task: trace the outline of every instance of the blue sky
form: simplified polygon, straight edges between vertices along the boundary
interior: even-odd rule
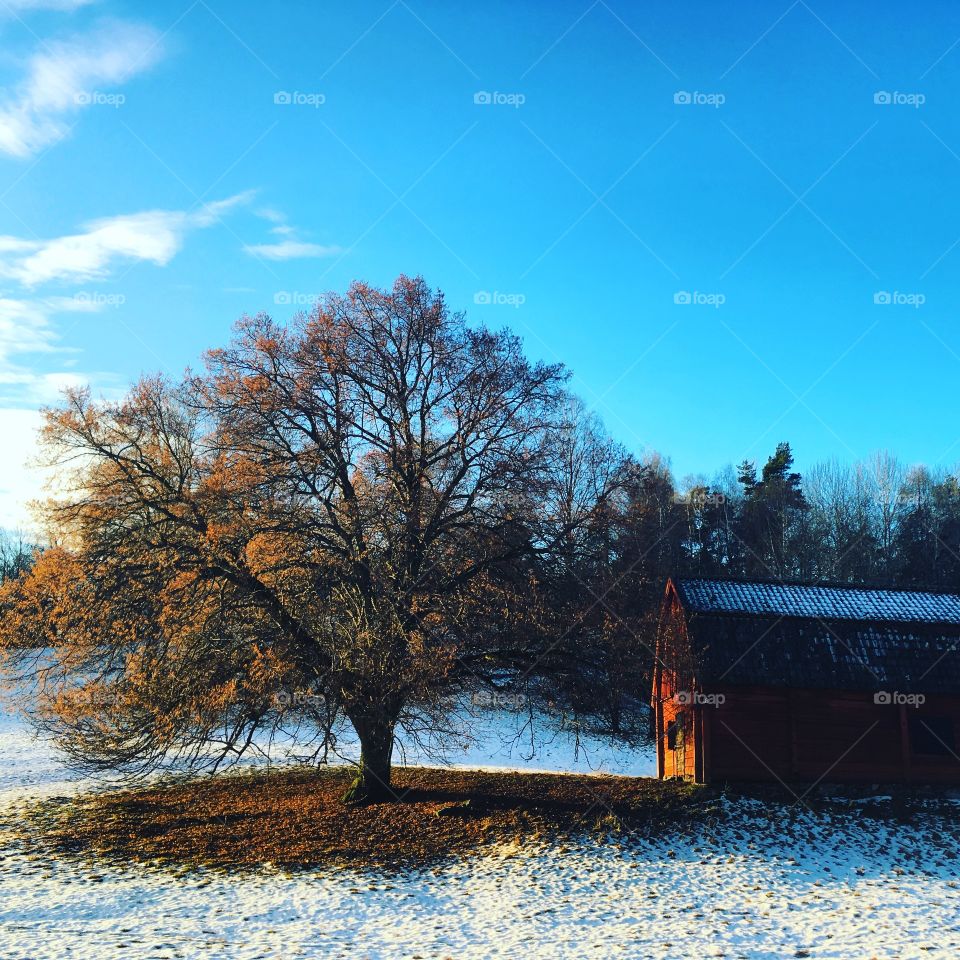
[[[619,0],[452,4],[426,0],[341,4],[210,2],[141,4],[88,0],[0,0],[0,423],[7,452],[0,467],[0,525],[21,522],[38,477],[20,466],[31,451],[38,406],[53,401],[63,383],[86,382],[112,395],[144,371],[179,371],[225,339],[239,314],[264,310],[284,318],[316,296],[360,278],[385,286],[400,272],[421,273],[473,321],[513,327],[534,356],[564,361],[575,371],[574,387],[604,418],[612,432],[638,454],[655,449],[670,457],[678,477],[768,455],[780,439],[792,441],[800,468],[831,456],[851,461],[887,447],[907,461],[951,466],[960,459],[955,397],[960,365],[957,270],[960,263],[960,8],[950,4],[709,3],[629,4]]]

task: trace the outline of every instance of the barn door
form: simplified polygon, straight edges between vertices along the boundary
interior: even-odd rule
[[[668,723],[666,729],[666,750],[671,759],[671,771],[673,776],[687,776],[687,765],[686,767],[688,743],[692,738],[692,725],[689,718],[689,712],[685,710],[679,710]]]

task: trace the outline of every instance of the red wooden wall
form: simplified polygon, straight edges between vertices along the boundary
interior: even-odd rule
[[[721,706],[696,708],[709,713],[710,749],[709,779],[714,782],[733,781],[913,782],[926,783],[960,782],[960,697],[927,696],[921,706],[874,703],[874,691],[799,690],[757,687],[725,689],[725,701]],[[918,732],[942,754],[918,753],[912,741]],[[944,723],[949,729],[949,735],[944,734]]]

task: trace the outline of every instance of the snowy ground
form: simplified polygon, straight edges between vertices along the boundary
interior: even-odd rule
[[[448,733],[442,737],[444,761],[451,766],[466,769],[505,769],[642,776],[655,776],[656,764],[650,748],[639,750],[587,735],[576,736],[542,723],[530,727],[524,713],[477,710],[453,716]],[[88,780],[68,769],[55,751],[34,736],[30,728],[9,704],[0,699],[0,804],[19,798],[35,798],[67,794],[90,787]],[[395,756],[396,763],[433,766],[438,763],[436,744],[427,744],[425,753],[401,733]],[[355,759],[360,752],[346,730],[339,732],[338,753],[341,758]],[[294,743],[285,748],[281,737],[276,738],[271,756],[280,760],[297,752]],[[262,765],[264,758],[252,754],[243,765]]]
[[[954,823],[931,819],[907,827],[891,821],[773,808],[752,801],[706,823],[696,834],[627,842],[613,834],[562,847],[499,850],[499,855],[399,878],[318,872],[292,877],[265,871],[253,877],[184,876],[144,867],[94,869],[68,862],[27,859],[16,847],[0,848],[0,956],[5,960],[140,958],[391,958],[670,958],[920,958],[960,956],[960,841]],[[53,753],[31,738],[18,718],[0,715],[0,820],[27,797],[69,792],[89,784],[66,775]],[[466,764],[537,766],[542,769],[584,764],[561,737],[530,761],[506,755],[495,737],[457,759]],[[613,770],[649,770],[649,758],[606,754],[594,743],[591,764]],[[499,717],[488,722],[495,733],[504,726]]]

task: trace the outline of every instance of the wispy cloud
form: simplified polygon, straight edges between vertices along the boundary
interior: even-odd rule
[[[68,118],[89,104],[101,86],[114,87],[153,65],[161,56],[160,34],[153,27],[109,21],[88,34],[65,41],[47,43],[30,58],[24,78],[0,102],[0,151],[24,159],[63,137],[70,131]],[[0,0],[1,9],[8,0]]]
[[[262,207],[255,211],[257,216],[275,224],[286,224],[286,216],[281,212],[274,208],[266,207]]]
[[[92,4],[98,0],[0,0],[0,17],[20,14],[36,10],[52,10],[68,12]]]
[[[251,190],[186,211],[157,210],[100,219],[88,224],[82,232],[39,242],[14,236],[0,236],[0,278],[12,279],[28,290],[44,284],[106,279],[113,267],[128,261],[147,261],[163,266],[179,251],[189,230],[209,227],[231,209],[250,201],[254,195]],[[52,320],[59,315],[96,312],[123,304],[124,296],[93,290],[77,290],[71,295],[0,296],[0,405],[15,406],[52,402],[63,387],[93,381],[103,385],[116,377],[105,372],[85,373],[72,370],[76,356],[44,361],[42,372],[21,359],[21,355],[72,355],[77,352],[61,346]]]
[[[62,348],[55,345],[56,337],[50,325],[50,316],[67,313],[96,313],[111,303],[110,297],[91,296],[88,291],[81,291],[72,296],[54,296],[25,299],[0,297],[0,368],[9,363],[12,356],[19,353],[64,352]]]
[[[160,266],[166,265],[182,247],[186,233],[192,229],[210,226],[229,210],[250,200],[252,193],[247,192],[204,205],[192,211],[155,210],[99,219],[87,224],[82,232],[42,241],[34,241],[12,236],[0,236],[0,276],[15,280],[29,289],[50,281],[86,281],[103,279],[119,261],[148,261]]]
[[[30,299],[0,298],[0,404],[15,405],[27,404],[33,406],[54,401],[65,386],[82,384],[94,379],[103,379],[104,374],[85,374],[71,369],[76,359],[77,351],[61,346],[50,319],[58,314],[82,312],[91,313],[105,309],[109,302],[109,298],[97,299],[83,293],[71,297],[49,297]],[[22,354],[61,355],[60,369],[35,370],[18,359]]]
[[[297,230],[287,222],[285,214],[271,207],[264,207],[255,211],[256,215],[272,225],[269,230],[271,234],[288,239],[269,243],[244,245],[243,250],[247,253],[258,258],[278,261],[302,258],[317,258],[334,255],[342,252],[340,247],[333,245],[324,245],[303,241],[296,238]]]
[[[252,255],[271,260],[284,260],[300,258],[315,258],[335,255],[341,252],[341,248],[337,246],[328,246],[293,240],[286,240],[278,243],[249,245],[244,246],[244,251]]]
[[[43,297],[32,299],[0,298],[0,435],[3,439],[3,467],[0,471],[0,527],[31,527],[27,504],[42,495],[45,483],[54,479],[54,472],[31,464],[38,452],[36,437],[43,420],[36,407],[57,402],[63,389],[92,383],[106,396],[119,396],[123,388],[123,377],[107,371],[83,371],[75,368],[81,351],[62,346],[51,321],[56,315],[80,312],[90,313],[109,308],[109,298],[99,298],[80,292],[71,297]],[[26,357],[32,354],[45,354],[44,369],[36,369]]]
[[[42,301],[26,301],[0,297],[0,370],[12,354],[28,352],[46,352],[52,349],[53,336],[48,323],[48,316],[51,311]]]

